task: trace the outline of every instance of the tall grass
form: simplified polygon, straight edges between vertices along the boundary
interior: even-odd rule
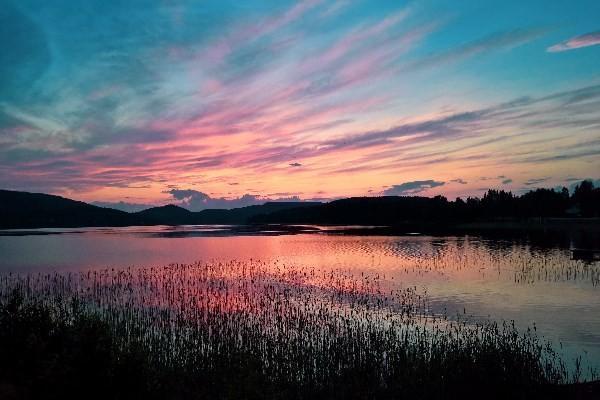
[[[0,277],[0,371],[8,388],[24,396],[123,398],[351,398],[399,398],[411,395],[432,398],[485,393],[485,397],[525,397],[553,390],[553,386],[578,380],[578,375],[571,375],[556,352],[532,331],[519,332],[512,324],[483,323],[475,325],[429,312],[427,298],[414,288],[390,290],[380,275],[355,275],[340,270],[328,271],[253,260],[140,268],[95,270],[77,273],[8,274]]]

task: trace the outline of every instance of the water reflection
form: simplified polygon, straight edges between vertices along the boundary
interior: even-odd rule
[[[0,272],[51,271],[75,271],[114,268],[161,266],[173,263],[192,263],[199,260],[219,262],[254,259],[279,268],[302,269],[310,268],[320,271],[377,278],[382,291],[409,289],[428,298],[428,308],[435,314],[466,315],[475,320],[487,319],[514,320],[520,328],[536,325],[540,333],[556,343],[561,343],[569,357],[583,351],[587,351],[590,362],[600,364],[600,263],[571,259],[570,248],[598,240],[581,234],[569,238],[558,234],[509,237],[462,236],[457,237],[399,236],[355,236],[347,234],[308,234],[304,232],[324,231],[323,227],[296,227],[293,235],[281,235],[283,229],[270,227],[266,236],[239,227],[219,226],[192,226],[188,227],[144,227],[59,230],[41,230],[30,236],[23,231],[0,237]],[[315,282],[302,281],[306,286]]]

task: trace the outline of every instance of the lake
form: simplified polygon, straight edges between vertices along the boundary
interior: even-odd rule
[[[20,230],[0,232],[0,270],[3,274],[58,271],[76,271],[105,268],[133,268],[202,261],[260,260],[278,268],[316,268],[322,271],[336,271],[358,276],[368,275],[379,280],[386,289],[413,288],[428,299],[428,307],[431,312],[475,322],[487,319],[513,321],[520,329],[535,327],[539,335],[551,341],[569,362],[581,354],[584,365],[600,368],[600,263],[596,261],[571,260],[569,238],[534,240],[519,238],[486,238],[475,236],[459,236],[437,237],[416,235],[398,236],[360,236],[352,234],[352,227],[346,227],[346,234],[327,234],[327,227],[306,227],[306,232],[320,228],[319,233],[282,234],[276,230],[241,234],[226,226],[198,226],[168,227],[147,227]]]

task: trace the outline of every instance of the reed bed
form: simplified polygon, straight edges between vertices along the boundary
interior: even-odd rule
[[[531,329],[521,333],[511,323],[473,323],[430,313],[426,295],[415,288],[392,289],[380,274],[356,274],[341,270],[325,270],[253,260],[241,261],[181,264],[158,267],[96,270],[73,273],[6,274],[0,277],[0,358],[1,370],[16,391],[32,385],[28,392],[34,399],[38,389],[48,397],[67,398],[77,391],[88,390],[87,397],[110,398],[140,397],[151,398],[400,398],[412,395],[427,398],[476,395],[530,397],[534,394],[549,393],[558,385],[578,381],[580,372],[570,374],[558,354]],[[64,347],[74,348],[89,356],[64,355]],[[64,363],[72,367],[62,376],[51,368],[65,368]],[[22,361],[28,358],[35,368]]]

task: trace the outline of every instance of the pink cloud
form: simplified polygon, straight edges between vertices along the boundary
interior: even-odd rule
[[[593,32],[577,36],[562,42],[549,47],[547,50],[549,52],[561,52],[580,48],[592,46],[600,44],[600,31],[595,31],[597,32]]]
[[[381,36],[387,30],[393,27],[405,19],[407,15],[407,11],[403,11],[387,17],[383,20],[371,26],[353,31],[342,38],[321,54],[310,58],[303,65],[303,69],[305,73],[311,73],[318,69],[322,69],[339,60],[353,51],[358,49],[363,46],[371,44],[370,40]]]
[[[225,57],[231,53],[238,47],[250,40],[254,40],[271,33],[293,22],[301,17],[307,12],[321,3],[324,0],[304,0],[295,4],[292,8],[281,14],[265,19],[258,23],[254,22],[235,29],[230,34],[207,49],[202,52],[211,62],[217,64],[223,61]]]

